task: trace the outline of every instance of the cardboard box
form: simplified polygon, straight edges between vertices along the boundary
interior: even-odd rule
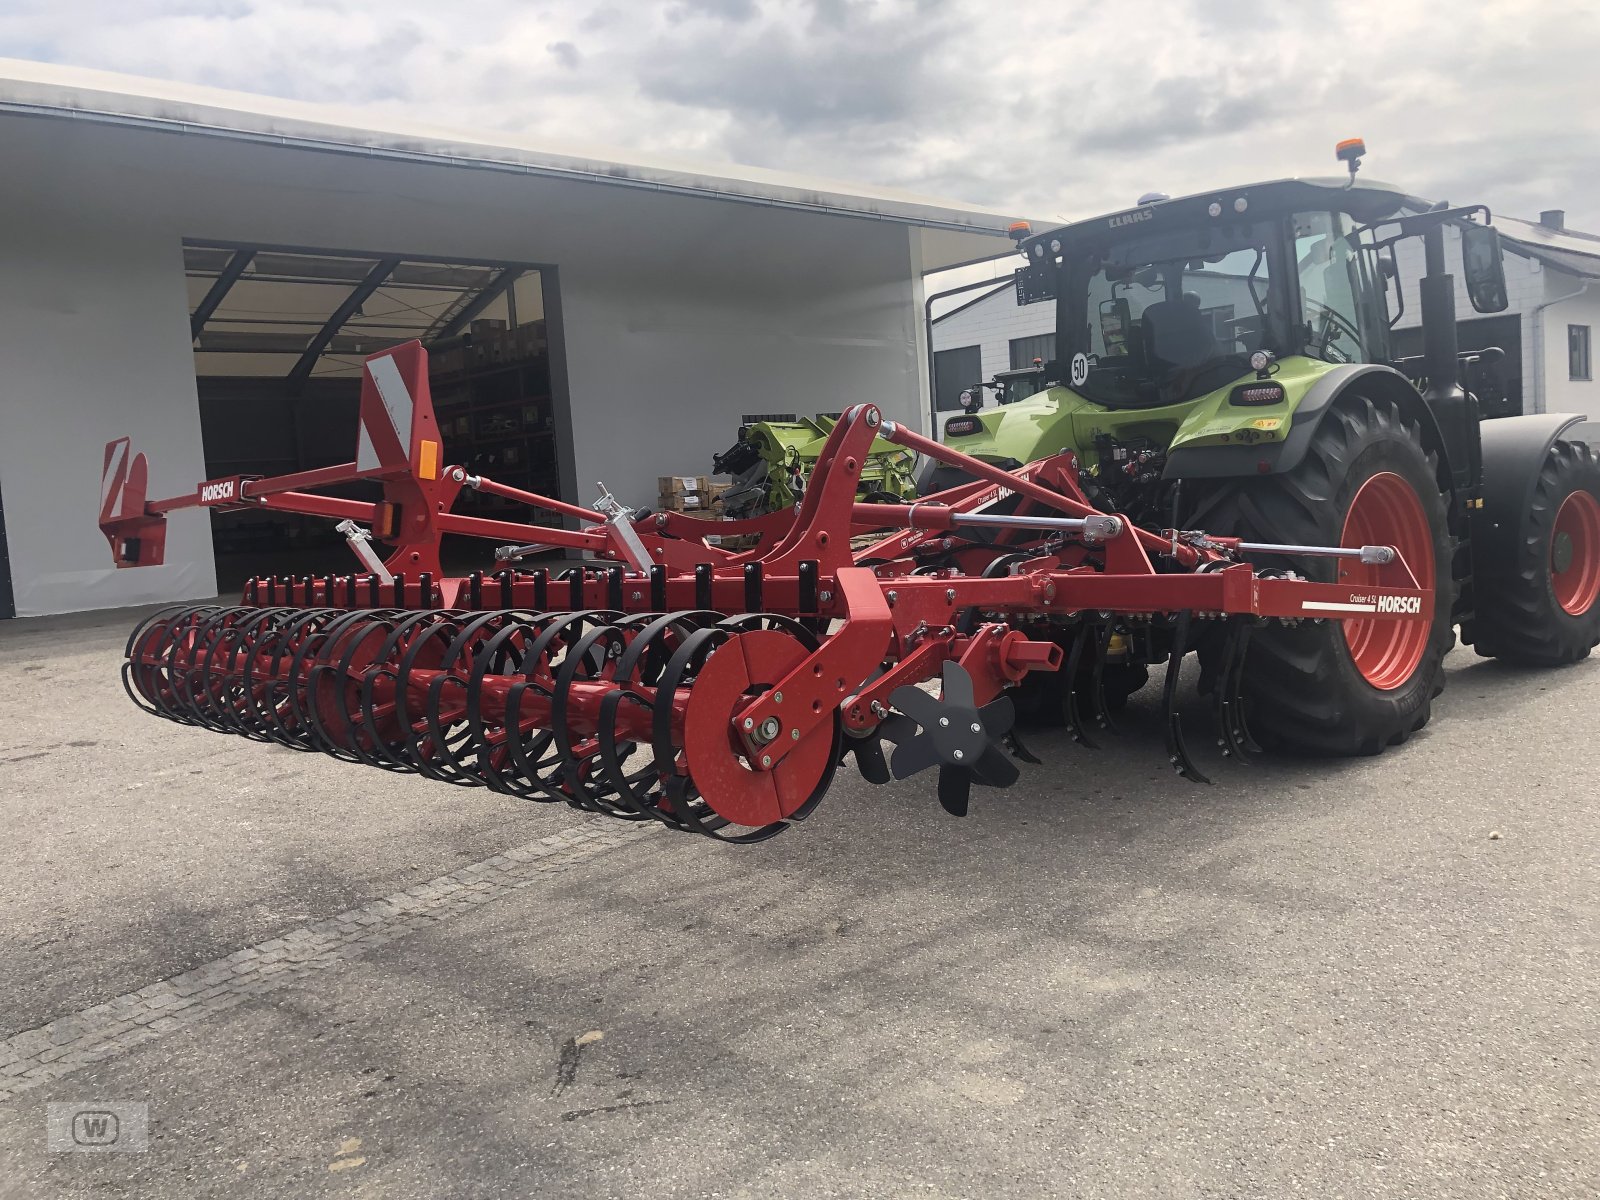
[[[658,492],[662,498],[692,494],[704,495],[710,491],[709,476],[663,476],[658,478]]]

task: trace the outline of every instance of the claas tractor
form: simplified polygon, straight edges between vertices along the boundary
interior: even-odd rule
[[[1500,248],[1487,208],[1423,205],[1390,186],[1357,180],[1363,145],[1357,140],[1339,146],[1348,177],[1281,180],[1145,201],[1133,208],[1043,232],[1015,231],[1025,264],[1015,275],[1019,302],[1054,304],[1056,355],[1043,369],[1049,386],[1021,402],[951,415],[942,430],[945,445],[1004,469],[1065,451],[1077,455],[1083,492],[1098,508],[1152,531],[1202,528],[1245,544],[1395,545],[1429,594],[1427,621],[1403,625],[1375,621],[1384,601],[1361,593],[1316,609],[1320,620],[1257,629],[1242,673],[1242,698],[1261,741],[1294,751],[1342,755],[1374,753],[1422,728],[1445,679],[1441,662],[1457,630],[1480,656],[1549,667],[1585,658],[1600,634],[1600,470],[1588,446],[1569,434],[1581,417],[1549,413],[1483,421],[1478,398],[1492,388],[1498,350],[1457,353],[1455,280],[1446,267],[1447,226],[1459,232],[1465,293],[1480,313],[1508,307]],[[1424,354],[1396,358],[1391,329],[1404,309],[1394,247],[1406,238],[1421,238],[1426,268],[1419,289]],[[1119,622],[1106,668],[1113,704],[1141,684],[1158,651]],[[1310,580],[1357,582],[1361,565],[1348,560],[1286,552],[1261,557],[1261,569]],[[1215,631],[1197,640],[1202,689],[1214,687],[1223,647]],[[918,483],[930,495],[965,482],[962,469],[931,462]],[[1029,702],[1049,713],[1060,706],[1060,681],[1034,677]]]
[[[713,458],[713,473],[733,477],[722,497],[723,511],[731,517],[750,517],[795,506],[799,502],[839,413],[802,418],[794,414],[752,414],[743,416],[735,444]],[[916,496],[916,455],[879,440],[873,444],[857,488],[863,498],[903,502]]]

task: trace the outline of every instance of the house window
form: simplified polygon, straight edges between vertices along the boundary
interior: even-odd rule
[[[1015,369],[1031,367],[1035,358],[1047,363],[1055,359],[1055,333],[1049,333],[1041,335],[1010,340],[1010,368]]]
[[[1591,343],[1591,327],[1586,325],[1568,325],[1569,375],[1572,380],[1592,380]]]

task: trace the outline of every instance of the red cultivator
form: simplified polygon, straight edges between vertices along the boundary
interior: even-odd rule
[[[423,352],[415,342],[370,358],[362,387],[360,452],[353,463],[276,479],[213,479],[186,497],[146,501],[144,460],[121,441],[108,446],[101,524],[122,567],[161,562],[165,514],[187,506],[257,506],[338,519],[363,568],[348,575],[251,579],[240,606],[183,606],[153,616],[130,637],[123,677],[136,704],[170,719],[376,766],[743,842],[766,838],[811,813],[847,752],[874,784],[939,767],[938,796],[948,812],[965,814],[971,783],[1003,788],[1018,779],[1011,690],[1031,672],[1057,673],[1064,716],[1076,740],[1092,744],[1093,726],[1110,724],[1102,683],[1107,661],[1130,642],[1169,662],[1163,697],[1169,753],[1178,772],[1203,781],[1187,750],[1175,706],[1179,662],[1204,638],[1222,753],[1240,759],[1253,750],[1237,687],[1251,626],[1265,620],[1427,621],[1434,602],[1390,547],[1280,547],[1184,531],[1146,531],[1085,501],[1074,456],[1064,453],[1009,472],[945,448],[857,404],[838,421],[799,508],[740,523],[627,511],[607,496],[588,510],[441,467]],[[856,503],[856,479],[875,436],[964,470],[973,481],[910,505]],[[581,523],[572,530],[469,517],[448,511],[463,486],[510,497]],[[448,579],[440,572],[439,539],[445,532],[497,540],[499,570]],[[1328,584],[1255,569],[1241,557],[1255,553],[1342,556],[1345,582]],[[364,479],[382,483],[382,501],[335,499],[303,490]],[[548,549],[581,553],[582,559],[528,569],[518,563]],[[755,548],[731,553],[710,535],[754,535]],[[370,537],[393,547],[381,563]]]

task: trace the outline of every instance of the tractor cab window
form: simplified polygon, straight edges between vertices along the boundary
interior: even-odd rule
[[[1363,351],[1362,312],[1358,299],[1363,293],[1360,257],[1348,238],[1353,226],[1347,215],[1323,212],[1297,215],[1294,219],[1294,250],[1300,286],[1304,344],[1307,355],[1337,364],[1365,361]]]
[[[1243,228],[1229,237],[1211,234],[1199,239],[1191,233],[1123,242],[1081,260],[1068,270],[1076,298],[1082,296],[1083,337],[1065,356],[1076,390],[1092,401],[1114,407],[1144,407],[1183,402],[1221,386],[1245,369],[1248,355],[1268,342],[1270,275],[1267,231]]]

